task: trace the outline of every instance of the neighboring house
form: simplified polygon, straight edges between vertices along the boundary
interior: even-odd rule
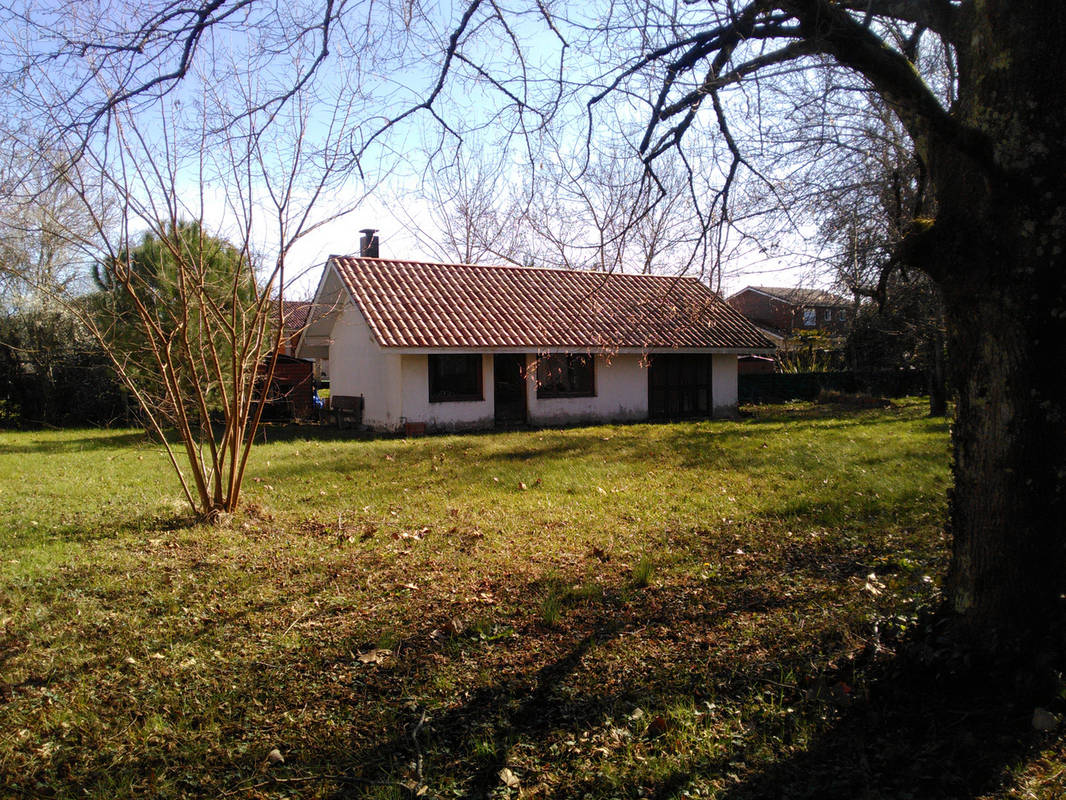
[[[316,291],[315,303],[332,310],[309,324],[297,349],[298,356],[330,359],[332,394],[364,396],[363,423],[375,429],[397,430],[406,424],[431,429],[481,428],[518,423],[547,424],[731,415],[737,404],[737,355],[772,352],[773,344],[697,279],[526,268],[424,263],[365,257],[331,256]]]
[[[265,386],[265,398],[269,406],[264,412],[264,419],[276,421],[280,420],[309,419],[315,415],[313,365],[311,361],[279,353],[274,367],[273,376],[269,386]],[[266,356],[260,363],[258,369],[258,378],[262,388],[270,370],[271,356]]]
[[[287,301],[283,301],[284,315],[281,350],[282,354],[289,356],[295,356],[297,346],[303,331],[306,326],[313,303],[306,301]],[[278,305],[276,301],[271,301],[271,317],[275,324],[277,323]]]
[[[845,299],[825,291],[814,289],[767,287],[749,287],[729,296],[727,302],[766,333],[780,346],[798,331],[815,331],[833,336],[843,336],[847,331],[852,317],[852,305]]]
[[[308,301],[283,301],[284,323],[281,327],[279,352],[270,384],[266,387],[265,380],[270,371],[271,356],[267,355],[261,361],[258,368],[259,391],[269,405],[264,411],[264,419],[275,421],[298,419],[310,419],[316,415],[315,390],[324,368],[319,361],[296,357],[296,350],[309,319],[314,315],[314,304]],[[274,299],[269,310],[273,331],[278,330],[278,304]]]
[[[280,352],[282,355],[296,357],[296,353],[300,339],[310,320],[316,314],[325,313],[326,309],[317,309],[312,301],[286,301],[282,302],[284,307],[284,322]],[[317,381],[328,380],[328,359],[317,359],[312,359],[314,367],[314,376]],[[276,301],[272,301],[270,313],[273,324],[277,326],[278,308]]]

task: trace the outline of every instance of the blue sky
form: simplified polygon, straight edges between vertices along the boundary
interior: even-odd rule
[[[122,121],[126,130],[136,129],[126,163],[162,159],[173,168],[172,188],[184,203],[187,215],[202,215],[229,238],[240,237],[246,208],[257,209],[251,225],[252,245],[270,262],[280,239],[270,197],[299,154],[300,171],[291,189],[290,216],[301,214],[322,174],[323,153],[356,152],[382,124],[427,95],[439,72],[444,44],[465,6],[452,3],[400,6],[399,12],[371,3],[349,3],[344,24],[333,29],[329,55],[301,94],[280,107],[280,116],[264,126],[265,111],[251,117],[260,124],[258,173],[232,171],[224,137],[203,132],[230,112],[281,94],[312,64],[320,45],[318,4],[298,2],[281,5],[252,5],[250,12],[230,18],[202,40],[193,68],[178,89],[162,100],[131,111]],[[589,22],[603,23],[604,5],[563,6],[569,41],[565,50],[537,12],[500,3],[509,25],[506,29],[486,11],[474,16],[463,52],[500,84],[494,88],[467,63],[452,63],[453,73],[435,106],[440,118],[421,110],[377,139],[361,160],[362,175],[350,162],[317,198],[312,222],[349,208],[351,213],[308,234],[290,253],[288,274],[304,273],[293,293],[308,294],[315,279],[314,269],[330,254],[355,252],[361,227],[379,227],[383,256],[418,259],[431,257],[407,223],[432,217],[431,201],[419,194],[419,179],[436,168],[426,151],[441,143],[447,151],[458,143],[449,128],[464,135],[464,149],[489,154],[518,185],[527,185],[545,158],[575,161],[584,153],[588,89],[568,95],[556,110],[555,152],[529,151],[544,144],[535,113],[516,114],[514,96],[543,107],[560,85],[596,83],[602,68],[573,41]],[[0,59],[8,75],[18,59],[57,47],[52,30],[94,42],[141,23],[151,4],[124,6],[101,0],[75,5],[64,3],[13,5],[3,19]],[[88,106],[119,86],[129,59],[95,52],[47,64],[37,94],[61,93],[84,80],[73,102]],[[722,270],[722,288],[728,293],[749,284],[787,285],[816,282],[790,258],[769,257],[748,246]],[[621,101],[598,108],[591,127],[593,147],[627,133],[632,140],[646,117],[648,92],[635,83]],[[705,150],[696,167],[711,176],[721,176],[713,129],[705,126],[692,134]],[[133,83],[175,63],[177,50],[161,50],[163,67],[144,62],[154,52],[149,42]],[[129,192],[144,201],[154,191],[150,181],[130,182]],[[619,37],[613,56],[622,57],[633,42]],[[35,28],[10,11],[25,12],[40,25]],[[450,156],[440,152],[436,164]]]

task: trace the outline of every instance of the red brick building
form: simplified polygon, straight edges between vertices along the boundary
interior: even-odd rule
[[[823,332],[833,336],[844,335],[850,323],[853,311],[851,304],[843,298],[822,290],[812,289],[769,287],[747,287],[727,298],[727,302],[752,322],[774,336],[786,339],[798,331]]]

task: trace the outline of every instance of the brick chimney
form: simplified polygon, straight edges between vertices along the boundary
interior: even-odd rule
[[[379,258],[379,239],[377,235],[377,229],[366,228],[360,231],[363,235],[360,241],[360,257],[364,257]]]

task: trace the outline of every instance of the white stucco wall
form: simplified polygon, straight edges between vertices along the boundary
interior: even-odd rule
[[[430,430],[491,428],[494,424],[493,355],[482,354],[483,399],[479,401],[429,402],[428,365],[428,355],[418,354],[401,356],[402,406],[402,416],[409,422],[424,422]]]
[[[364,424],[373,429],[395,431],[403,421],[426,424],[428,430],[439,430],[491,428],[495,424],[493,354],[482,353],[483,400],[475,401],[429,403],[427,354],[400,354],[376,345],[363,316],[350,301],[341,310],[332,329],[329,350],[331,394],[365,396]],[[596,355],[595,360],[595,396],[572,398],[538,398],[533,354],[527,354],[527,417],[533,425],[552,425],[607,421],[636,421],[648,418],[648,371],[642,354]],[[737,410],[737,355],[713,355],[713,388],[714,416],[732,416]]]
[[[638,354],[622,354],[608,358],[602,355],[595,356],[595,396],[572,398],[538,398],[532,354],[527,357],[527,400],[528,416],[531,423],[546,425],[602,421],[628,421],[646,419],[648,415],[648,376],[646,367],[642,365],[643,357]]]
[[[732,416],[736,414],[738,399],[738,357],[734,355],[713,355],[712,360],[712,395],[714,408],[713,412],[715,417]]]
[[[331,395],[364,395],[364,424],[372,428],[392,430],[399,426],[402,413],[400,389],[401,355],[385,351],[373,341],[369,328],[357,307],[350,300],[344,306],[333,325],[329,350]]]

